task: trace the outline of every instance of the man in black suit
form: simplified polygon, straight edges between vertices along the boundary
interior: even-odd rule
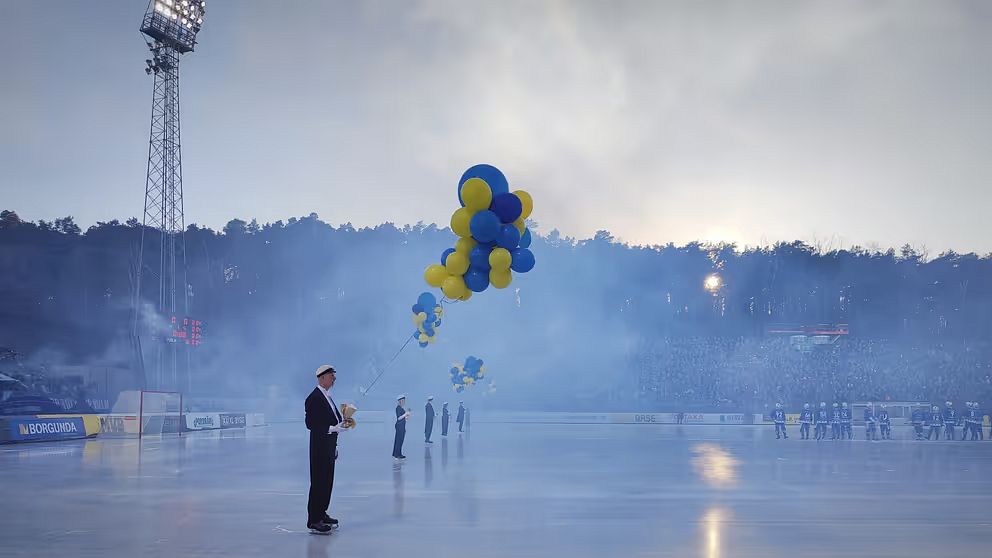
[[[316,370],[318,384],[305,400],[305,423],[310,433],[309,455],[310,459],[310,488],[308,502],[308,516],[307,527],[317,532],[326,533],[339,524],[338,520],[327,515],[333,486],[338,434],[346,429],[342,426],[343,418],[329,393],[336,380],[336,371],[330,365],[323,365]]]
[[[464,427],[465,415],[466,410],[462,401],[459,402],[459,407],[457,411],[456,420],[459,426],[458,430],[460,433],[464,431]]]
[[[449,423],[450,415],[448,408],[448,403],[444,401],[442,408],[442,416],[441,420],[442,432],[442,436],[446,437],[448,433],[448,427]]]
[[[396,415],[395,432],[393,451],[393,457],[398,460],[402,460],[407,458],[402,454],[402,448],[405,437],[406,429],[406,422],[411,413],[404,409],[405,399],[405,395],[401,395],[397,397],[397,406],[395,410]]]
[[[435,412],[432,404],[433,396],[429,396],[425,408],[425,443],[434,443],[430,440],[433,429],[433,425],[435,418]]]

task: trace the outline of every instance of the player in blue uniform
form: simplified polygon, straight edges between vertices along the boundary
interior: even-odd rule
[[[929,430],[927,436],[927,440],[934,438],[939,441],[940,439],[940,435],[943,425],[943,415],[938,406],[933,404],[929,417]]]
[[[945,430],[945,440],[955,440],[955,427],[958,421],[958,415],[956,410],[955,410],[951,401],[947,401],[946,406],[943,412],[943,418]]]
[[[834,402],[831,417],[831,440],[835,440],[841,437],[841,414],[838,403]]]
[[[801,426],[800,430],[801,434],[801,439],[808,440],[810,436],[810,426],[813,421],[813,414],[810,408],[810,403],[805,403],[799,418]]]
[[[842,402],[841,415],[842,439],[845,434],[848,440],[853,439],[853,419],[851,410],[848,406],[848,402]]]
[[[815,430],[816,440],[821,440],[825,438],[829,421],[829,412],[825,402],[821,402],[818,410],[815,416]]]
[[[971,401],[965,401],[965,409],[961,412],[962,428],[962,436],[961,441],[967,440],[970,435],[973,435],[973,405]]]
[[[914,429],[916,439],[921,441],[924,437],[924,427],[926,420],[927,413],[923,407],[917,407],[912,412],[911,418]]]
[[[891,420],[885,403],[882,403],[877,417],[880,428],[880,433],[883,440],[891,440]]]
[[[775,410],[770,414],[775,425],[776,439],[783,437],[788,440],[788,438],[785,425],[786,421],[786,415],[781,403],[775,403]]]
[[[876,429],[876,420],[873,402],[868,402],[863,414],[865,425],[866,440],[877,440]]]

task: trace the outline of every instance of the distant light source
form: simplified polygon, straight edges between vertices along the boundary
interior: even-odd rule
[[[721,277],[717,274],[710,274],[704,281],[704,288],[708,291],[712,293],[716,293],[720,289],[722,285],[722,281]]]

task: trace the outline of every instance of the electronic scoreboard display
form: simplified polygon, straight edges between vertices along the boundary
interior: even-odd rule
[[[183,344],[194,347],[201,345],[203,321],[189,317],[183,317],[171,316],[170,331],[166,341],[170,343]]]

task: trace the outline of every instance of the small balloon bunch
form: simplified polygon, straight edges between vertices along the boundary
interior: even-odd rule
[[[414,335],[420,347],[424,348],[436,341],[437,331],[441,324],[441,317],[443,314],[443,309],[433,294],[428,292],[424,292],[419,295],[417,303],[413,305],[412,309],[413,315],[413,321],[417,328]]]
[[[460,393],[469,387],[480,381],[485,377],[486,369],[483,361],[473,356],[468,356],[463,364],[454,363],[449,372],[453,390]]]
[[[453,213],[450,224],[452,230],[459,238],[454,247],[445,250],[441,257],[441,263],[429,266],[424,273],[425,281],[432,287],[441,288],[446,298],[464,301],[469,299],[473,293],[483,292],[491,285],[499,290],[508,287],[512,280],[512,272],[527,273],[535,266],[535,258],[530,249],[531,235],[525,224],[533,209],[533,200],[527,192],[520,190],[510,193],[508,182],[503,173],[491,165],[481,164],[470,168],[460,177],[458,195],[461,207]]]

